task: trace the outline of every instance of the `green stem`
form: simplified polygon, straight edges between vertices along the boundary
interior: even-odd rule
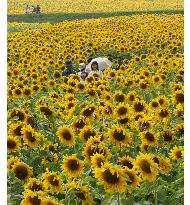
[[[155,181],[156,185],[157,185],[155,190],[154,191],[155,205],[159,205],[158,204],[157,191],[158,190],[156,190],[158,185],[157,181]]]
[[[118,205],[120,205],[120,198],[119,193],[118,191],[117,196]]]

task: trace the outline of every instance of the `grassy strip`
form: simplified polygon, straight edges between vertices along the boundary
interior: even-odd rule
[[[38,23],[43,23],[48,22],[53,24],[54,23],[61,22],[65,20],[84,19],[94,18],[107,17],[120,16],[124,16],[136,14],[155,14],[153,13],[160,14],[184,14],[184,10],[157,10],[153,11],[132,11],[116,12],[96,13],[52,13],[32,14],[23,14],[19,15],[15,14],[9,15],[7,17],[7,21],[10,22],[19,22]]]

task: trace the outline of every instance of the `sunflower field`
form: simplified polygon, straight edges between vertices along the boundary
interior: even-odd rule
[[[7,60],[8,64],[7,74],[8,78],[8,135],[7,139],[8,161],[8,179],[8,205],[17,205],[118,205],[183,205],[183,178],[184,154],[183,150],[184,136],[184,83],[183,22],[185,17],[181,14],[143,14],[128,16],[68,21],[29,28],[15,32],[8,32]],[[85,82],[81,82],[78,75],[72,74],[68,77],[62,76],[62,72],[65,68],[63,63],[68,59],[73,61],[75,70],[80,62],[87,63],[89,57],[94,58],[100,56],[110,58],[114,66],[105,70],[102,78],[96,74],[87,77]]]
[[[74,0],[76,1],[70,0],[54,0],[52,5],[52,0],[30,0],[32,1],[24,0],[8,0],[8,14],[21,14],[25,13],[25,8],[28,3],[31,6],[36,6],[38,3],[41,7],[43,13],[54,13],[61,12],[72,13],[79,12],[77,13],[92,12],[106,12],[131,11],[151,10],[155,10],[182,9],[183,7],[183,0],[104,0],[102,3],[102,0],[85,0],[85,4],[83,0]]]

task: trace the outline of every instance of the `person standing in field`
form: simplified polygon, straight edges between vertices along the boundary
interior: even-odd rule
[[[28,4],[26,7],[26,13],[30,13],[30,6]]]
[[[73,68],[72,61],[68,60],[66,60],[65,63],[66,70],[65,70],[62,72],[62,76],[69,76],[71,74],[76,74],[76,72]]]
[[[100,78],[102,78],[103,74],[101,70],[99,70],[99,67],[98,62],[94,61],[93,61],[91,65],[91,73],[90,71],[89,76],[91,76],[95,73],[99,74]]]
[[[39,5],[37,5],[36,9],[36,13],[41,13],[41,9]]]

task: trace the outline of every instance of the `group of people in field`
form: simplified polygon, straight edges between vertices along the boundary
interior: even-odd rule
[[[32,13],[37,13],[41,13],[41,7],[39,5],[35,6],[32,6],[32,10],[31,10],[30,6],[31,5],[26,5],[26,13],[31,13],[31,12],[32,11]]]
[[[80,78],[81,81],[84,82],[87,76],[91,76],[95,73],[97,73],[100,77],[101,79],[103,75],[103,73],[99,68],[98,62],[97,61],[93,61],[91,64],[91,69],[87,69],[85,63],[80,63],[78,69],[78,74]],[[72,61],[68,60],[66,60],[65,65],[66,69],[62,72],[62,76],[69,76],[71,74],[77,74],[77,72],[73,69],[73,65]]]

